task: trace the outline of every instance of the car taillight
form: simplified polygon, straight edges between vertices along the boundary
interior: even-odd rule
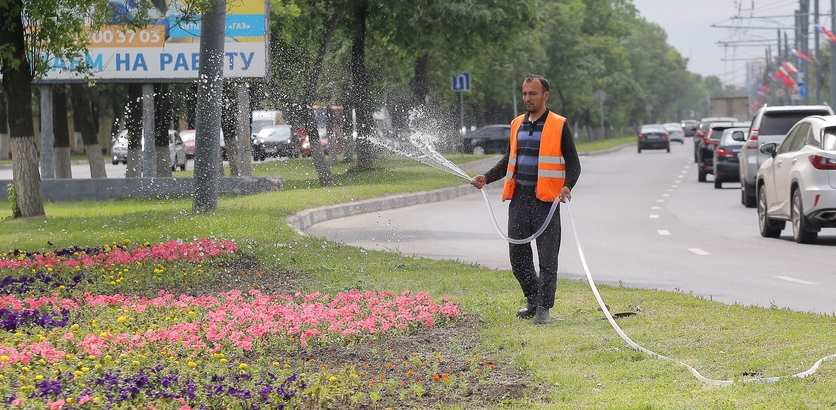
[[[643,139],[646,137],[642,134],[639,134],[638,137],[639,139]]]
[[[669,137],[669,135],[667,134],[663,134],[663,139],[668,139]]]
[[[812,155],[808,158],[815,169],[822,170],[836,170],[836,160],[825,157],[821,155]]]
[[[720,157],[734,158],[734,153],[735,152],[726,150],[720,149],[716,151],[717,156]]]
[[[758,147],[758,140],[757,129],[753,129],[753,130],[748,139],[745,145],[745,149],[757,149]]]

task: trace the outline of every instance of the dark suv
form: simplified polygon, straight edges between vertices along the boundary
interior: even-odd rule
[[[715,122],[735,122],[739,120],[737,118],[729,117],[707,117],[701,119],[699,123],[696,127],[694,133],[694,163],[698,162],[698,153],[702,142],[705,135],[708,131],[710,125]]]
[[[730,128],[743,127],[748,127],[750,123],[732,122],[712,122],[708,127],[703,137],[698,139],[701,139],[697,152],[698,182],[706,182],[706,174],[714,174],[714,151],[719,143],[725,130]]]
[[[811,115],[834,115],[831,107],[824,105],[772,106],[762,106],[757,112],[750,127],[747,141],[740,153],[739,167],[741,186],[741,203],[750,208],[756,207],[756,197],[755,184],[758,168],[769,157],[765,154],[759,152],[759,148],[765,143],[774,142],[780,145],[789,130],[800,120]]]
[[[505,153],[508,149],[510,138],[510,124],[497,124],[482,127],[464,136],[461,141],[462,152],[467,153],[472,153],[478,155],[492,153]]]

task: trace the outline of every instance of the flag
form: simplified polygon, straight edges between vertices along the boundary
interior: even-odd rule
[[[768,75],[772,80],[777,82],[780,78],[775,74],[770,72]]]
[[[763,85],[760,85],[760,87],[761,91],[768,92],[769,90],[769,88]]]
[[[784,76],[783,79],[783,83],[786,87],[791,88],[793,88],[796,84],[796,82],[789,76]]]
[[[779,67],[779,68],[776,74],[775,73],[776,78],[780,80],[788,76],[790,76],[784,67]]]
[[[831,42],[836,42],[836,36],[825,28],[825,27],[819,24],[816,24],[815,26],[817,30],[818,31],[823,34],[830,39]]]
[[[789,62],[783,62],[782,64],[782,68],[784,68],[788,74],[794,74],[798,72],[798,71],[794,65]]]
[[[793,48],[791,51],[792,54],[797,57],[807,61],[810,61],[810,57],[804,54],[796,49]]]
[[[762,97],[766,97],[766,94],[765,93],[761,91],[757,91],[757,95],[761,96]]]

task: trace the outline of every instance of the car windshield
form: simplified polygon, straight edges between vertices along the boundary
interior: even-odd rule
[[[728,129],[723,132],[722,140],[720,145],[725,145],[729,146],[734,145],[743,145],[748,137],[748,129],[742,128],[736,128],[732,129]],[[742,132],[744,137],[743,140],[745,141],[734,141],[733,136],[734,132]]]
[[[660,125],[646,125],[642,127],[640,132],[643,134],[648,133],[666,133],[666,132],[665,128]]]
[[[681,127],[677,124],[665,124],[664,126],[666,130],[671,131],[681,131]]]
[[[828,128],[825,132],[823,136],[822,147],[825,150],[829,150],[833,151],[836,150],[836,128]]]
[[[759,135],[786,135],[789,131],[797,122],[806,117],[812,115],[829,115],[829,112],[825,110],[806,110],[804,111],[768,112],[764,114],[758,131]]]
[[[276,139],[287,138],[291,136],[291,132],[290,127],[266,127],[258,132],[260,137],[265,138],[271,138]]]

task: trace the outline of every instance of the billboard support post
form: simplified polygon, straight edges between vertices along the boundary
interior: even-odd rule
[[[142,151],[142,173],[143,177],[156,177],[156,171],[155,129],[154,128],[155,117],[154,108],[154,92],[152,84],[148,83],[142,85],[142,93],[143,125],[142,138],[143,142]]]
[[[41,137],[41,156],[40,171],[42,179],[54,179],[55,177],[54,133],[53,120],[53,93],[52,86],[48,84],[40,84],[40,91],[41,96],[40,107]]]

